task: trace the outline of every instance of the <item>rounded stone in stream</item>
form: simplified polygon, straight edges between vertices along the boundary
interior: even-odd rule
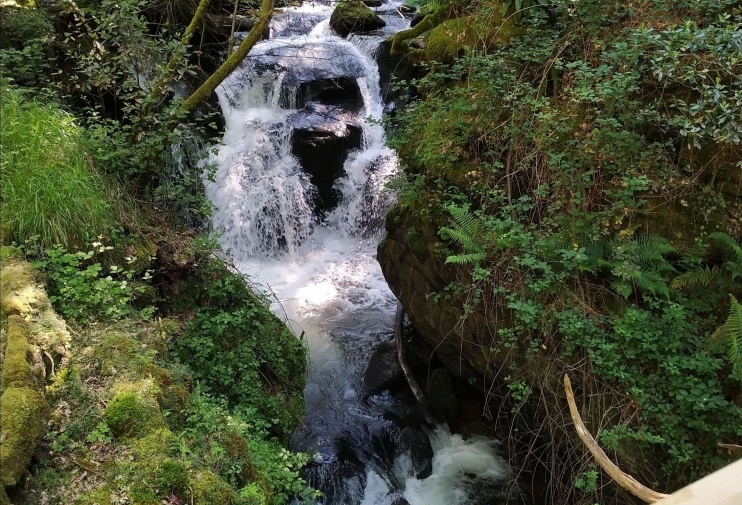
[[[369,361],[368,366],[364,375],[363,385],[363,389],[366,394],[376,394],[387,389],[396,381],[402,377],[402,371],[397,361],[396,349],[393,342],[384,342],[376,350]]]
[[[402,496],[398,497],[390,504],[393,505],[410,505],[408,501]]]
[[[330,27],[341,36],[345,37],[351,33],[365,33],[385,27],[387,23],[382,19],[360,0],[342,0],[337,5],[330,18]]]
[[[459,408],[458,399],[455,393],[449,373],[445,368],[439,368],[432,371],[430,376],[426,394],[426,401],[429,409],[435,418],[444,420],[449,423],[453,421],[457,414]]]
[[[397,454],[409,456],[414,477],[418,479],[424,479],[432,474],[432,468],[433,450],[429,438],[424,432],[407,427],[400,432],[397,444]]]

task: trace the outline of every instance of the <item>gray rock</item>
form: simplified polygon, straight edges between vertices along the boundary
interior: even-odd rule
[[[396,350],[393,341],[379,346],[370,359],[367,369],[364,375],[363,385],[363,389],[366,394],[375,394],[389,388],[389,386],[402,377],[402,371],[397,361]]]
[[[399,455],[405,454],[409,455],[411,462],[414,475],[417,479],[422,479],[426,478],[432,474],[432,468],[433,450],[428,437],[424,432],[407,427],[401,431],[397,445],[397,450]]]

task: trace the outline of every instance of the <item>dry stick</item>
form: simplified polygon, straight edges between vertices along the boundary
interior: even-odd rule
[[[635,496],[647,503],[654,503],[670,495],[668,495],[657,492],[643,485],[631,476],[620,470],[618,466],[614,464],[600,447],[597,442],[589,432],[583,422],[576,405],[570,379],[566,373],[564,376],[564,385],[571,416],[578,435],[602,468],[607,472],[609,476],[625,489]]]
[[[397,349],[397,353],[398,361],[402,370],[415,397],[420,404],[425,404],[425,400],[422,391],[417,383],[408,366],[405,359],[402,338],[402,330],[404,314],[404,310],[400,302],[398,302],[395,318],[395,341]]]
[[[110,480],[103,474],[84,465],[79,462],[75,459],[71,457],[66,456],[62,454],[59,454],[62,458],[78,466],[86,471],[91,473],[105,480],[116,492],[120,492],[119,488]]]
[[[229,57],[232,53],[234,45],[234,37],[236,21],[237,11],[238,13],[239,0],[235,0],[234,9],[232,19],[231,31],[227,51],[227,57]]]

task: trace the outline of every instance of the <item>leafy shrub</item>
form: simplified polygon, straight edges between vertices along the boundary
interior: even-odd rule
[[[103,253],[114,248],[98,242],[92,244],[94,250],[71,253],[61,245],[46,249],[43,253],[33,246],[34,242],[30,241],[25,244],[26,255],[31,259],[36,258],[34,266],[46,272],[51,301],[56,309],[67,319],[83,323],[96,318],[104,318],[108,320],[117,320],[137,312],[132,303],[138,293],[144,292],[146,285],[135,283],[134,272],[114,265],[105,267],[99,262],[93,262]],[[149,281],[150,275],[148,270],[142,280]]]
[[[242,411],[263,428],[270,428],[273,434],[286,438],[303,414],[303,391],[306,357],[304,346],[270,310],[269,302],[265,297],[252,291],[243,276],[233,272],[220,260],[207,255],[198,259],[194,278],[188,281],[193,292],[194,316],[181,337],[172,341],[173,351],[192,369],[194,378],[202,382],[204,390],[227,399],[230,406]]]
[[[60,244],[69,247],[80,246],[100,234],[110,235],[116,226],[106,196],[104,182],[93,172],[88,155],[81,146],[82,131],[71,116],[54,104],[27,100],[21,92],[2,84],[2,117],[0,147],[2,158],[1,191],[3,204],[2,227],[6,241],[14,240],[20,243],[36,235],[42,248]]]
[[[49,81],[51,52],[49,48],[49,41],[53,36],[53,27],[45,18],[41,10],[34,8],[24,8],[12,6],[1,6],[0,11],[0,31],[3,35],[0,39],[0,71],[5,78],[9,78],[19,85],[40,87],[40,85]]]

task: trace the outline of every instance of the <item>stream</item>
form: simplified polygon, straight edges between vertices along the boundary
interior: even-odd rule
[[[220,234],[222,249],[234,259],[236,265],[279,301],[274,308],[308,344],[310,358],[305,396],[307,414],[291,438],[291,449],[314,455],[303,474],[309,484],[325,494],[319,502],[328,505],[470,505],[506,503],[499,494],[508,469],[498,453],[496,441],[480,437],[462,438],[430,419],[401,381],[373,393],[364,390],[364,374],[373,354],[392,341],[396,300],[386,284],[376,259],[376,246],[382,237],[385,213],[395,198],[384,186],[398,170],[397,154],[385,145],[385,132],[378,122],[384,111],[376,54],[384,38],[410,25],[398,11],[399,3],[385,3],[374,9],[388,25],[372,35],[351,35],[347,40],[334,34],[328,24],[334,5],[306,1],[302,6],[278,11],[271,22],[270,38],[258,44],[243,63],[217,90],[225,122],[225,136],[210,157],[216,171],[206,193],[216,207],[211,226]]]

